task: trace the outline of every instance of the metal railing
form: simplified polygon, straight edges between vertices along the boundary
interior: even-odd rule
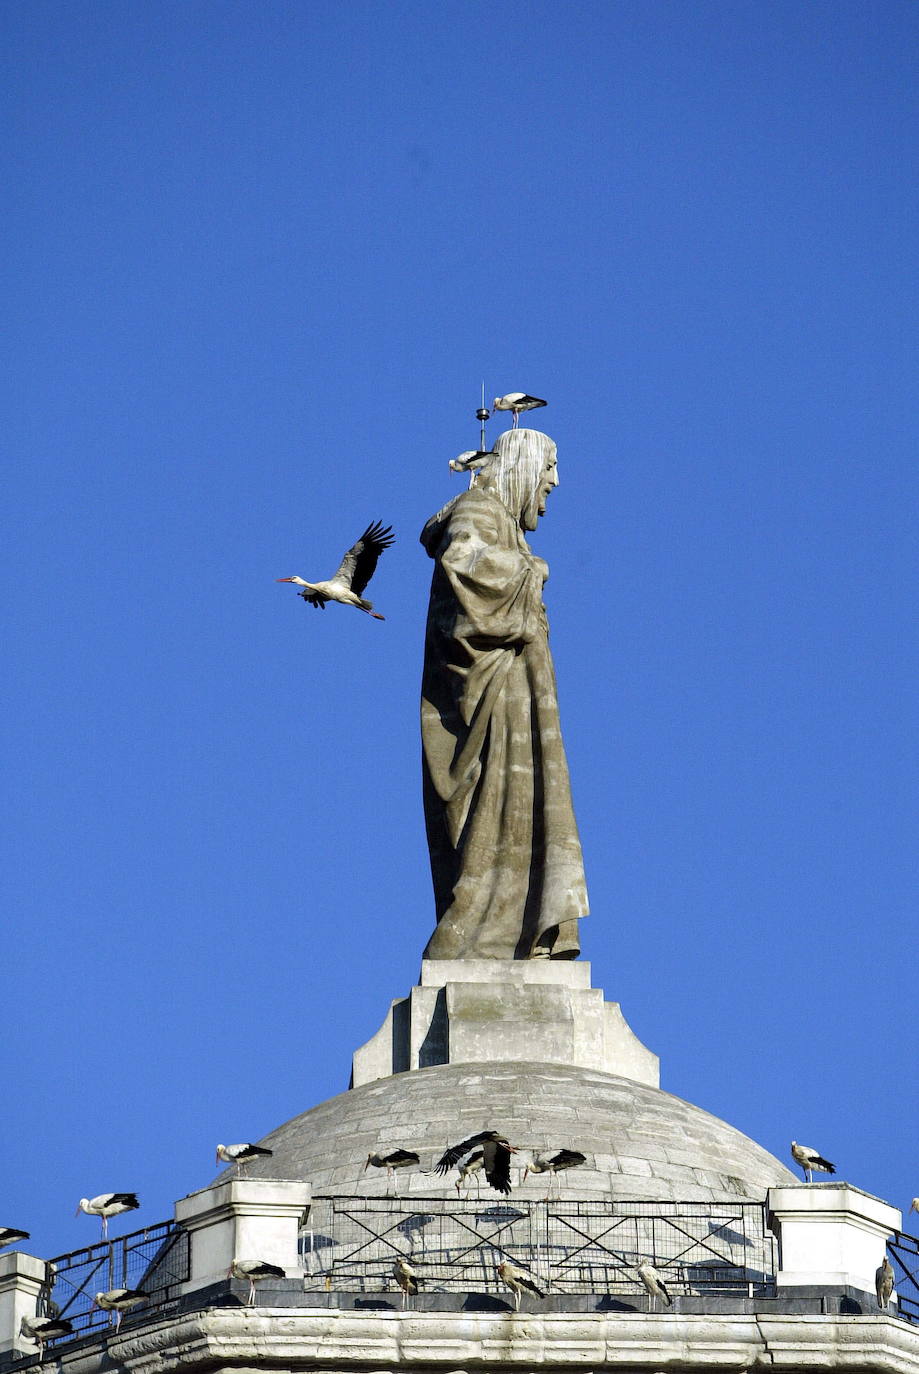
[[[897,1294],[899,1315],[911,1323],[919,1325],[919,1238],[897,1231],[894,1236],[888,1243],[887,1251],[895,1272],[895,1289]]]
[[[494,1267],[505,1258],[526,1268],[551,1292],[605,1294],[613,1298],[645,1293],[635,1268],[647,1259],[660,1271],[672,1294],[771,1295],[775,1290],[775,1241],[766,1228],[762,1204],[746,1203],[597,1202],[560,1200],[510,1201],[486,1199],[314,1197],[308,1228],[300,1235],[306,1290],[330,1287],[340,1291],[377,1292],[394,1288],[392,1265],[400,1256],[409,1261],[424,1281],[424,1292],[503,1292]]]
[[[73,1334],[59,1339],[60,1343],[110,1326],[115,1314],[93,1306],[94,1294],[121,1287],[141,1290],[147,1294],[148,1301],[134,1310],[131,1317],[139,1317],[178,1298],[180,1285],[189,1277],[189,1235],[170,1220],[123,1236],[56,1257],[48,1262],[49,1285],[43,1305],[45,1314],[65,1318],[73,1324]]]

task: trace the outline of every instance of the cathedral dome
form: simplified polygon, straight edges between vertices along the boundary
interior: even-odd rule
[[[565,1064],[526,1063],[448,1064],[388,1076],[343,1093],[291,1119],[262,1140],[274,1155],[247,1167],[252,1176],[309,1182],[314,1194],[379,1195],[385,1185],[381,1170],[364,1168],[369,1152],[387,1153],[399,1147],[419,1153],[421,1166],[399,1172],[398,1186],[401,1196],[454,1196],[455,1171],[444,1178],[426,1173],[447,1147],[488,1128],[501,1131],[521,1152],[521,1165],[531,1154],[568,1148],[586,1154],[586,1164],[565,1174],[562,1186],[565,1196],[601,1200],[723,1201],[762,1200],[767,1188],[796,1182],[786,1167],[745,1135],[709,1113],[659,1089],[605,1072]],[[524,1198],[545,1196],[547,1177],[532,1175],[514,1191]]]

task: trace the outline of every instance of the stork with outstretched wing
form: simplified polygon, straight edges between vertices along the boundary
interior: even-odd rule
[[[385,618],[374,611],[372,602],[363,598],[362,593],[373,576],[381,553],[395,542],[390,526],[385,527],[378,521],[369,525],[357,542],[347,551],[336,573],[328,581],[308,582],[297,576],[279,578],[277,582],[290,582],[301,588],[299,595],[312,606],[323,609],[329,600],[353,606],[381,621]]]

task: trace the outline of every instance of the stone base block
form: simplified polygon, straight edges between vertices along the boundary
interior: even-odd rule
[[[659,1060],[630,1030],[617,1003],[606,1003],[602,990],[591,987],[590,964],[578,961],[428,961],[423,962],[420,982],[407,997],[394,1002],[380,1031],[354,1054],[352,1088],[406,1070],[453,1063],[540,1062],[595,1069],[655,1087],[659,1086]]]

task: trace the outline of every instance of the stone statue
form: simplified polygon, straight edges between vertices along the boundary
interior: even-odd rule
[[[420,540],[435,563],[427,621],[421,707],[424,803],[438,923],[423,955],[427,959],[486,959],[575,958],[579,952],[578,919],[588,913],[582,856],[571,802],[569,776],[560,731],[555,678],[542,593],[549,567],[530,551],[523,532],[534,530],[558,479],[555,442],[537,430],[519,429],[503,433],[470,486],[427,522]]]

